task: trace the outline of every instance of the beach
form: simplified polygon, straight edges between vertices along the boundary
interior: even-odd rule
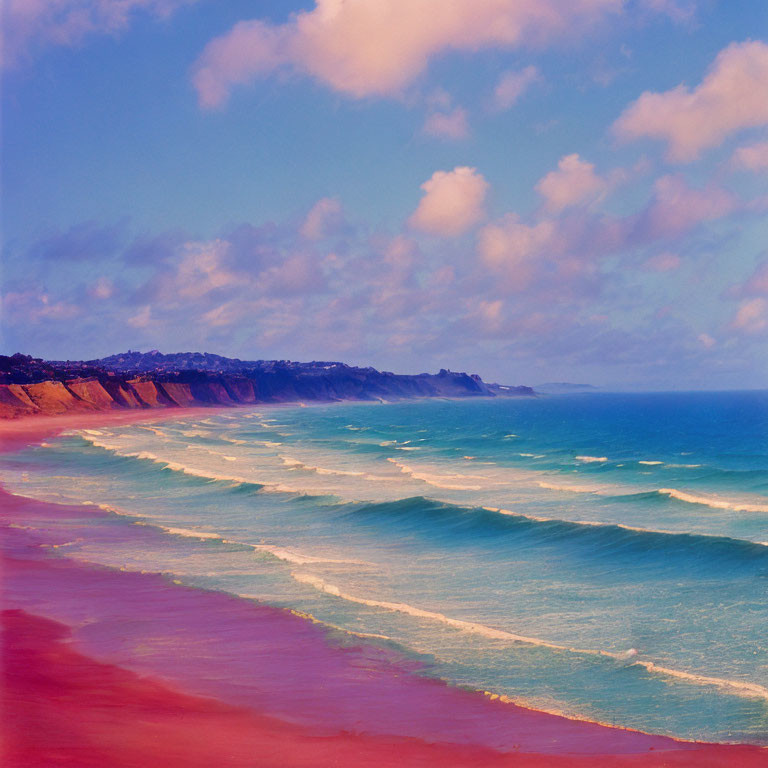
[[[5,717],[6,765],[36,765],[302,765],[677,766],[764,766],[766,751],[750,746],[699,744],[539,712],[420,675],[417,663],[394,648],[348,636],[344,640],[311,617],[221,592],[188,587],[163,574],[122,570],[66,557],[69,541],[131,536],[134,546],[149,546],[164,534],[140,524],[109,531],[109,509],[49,503],[3,494]],[[87,426],[81,416],[46,420],[37,419],[1,425],[5,451],[46,440],[61,430]],[[97,414],[86,420],[90,429],[126,424],[126,415]],[[151,415],[152,420],[200,416],[181,411]]]

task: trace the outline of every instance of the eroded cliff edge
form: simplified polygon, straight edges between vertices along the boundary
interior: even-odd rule
[[[20,354],[0,357],[0,418],[16,418],[33,415],[50,415],[74,412],[201,406],[235,406],[240,404],[304,402],[333,402],[347,400],[395,400],[432,397],[523,396],[535,394],[530,387],[503,387],[485,384],[479,376],[442,369],[438,374],[405,375],[349,366],[338,362],[246,361],[201,353],[162,354],[158,352],[142,353],[130,352],[94,361],[47,361]]]

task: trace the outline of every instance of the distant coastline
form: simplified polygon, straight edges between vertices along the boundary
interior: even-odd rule
[[[350,366],[340,362],[246,361],[205,353],[181,353],[165,355],[155,350],[147,353],[131,352],[91,361],[47,361],[18,353],[12,356],[0,356],[0,418],[9,419],[33,416],[106,411],[246,405],[263,403],[367,401],[441,397],[484,397],[535,396],[532,387],[487,384],[478,375],[441,369],[437,374],[400,374]]]

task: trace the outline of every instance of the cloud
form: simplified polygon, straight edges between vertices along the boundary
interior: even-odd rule
[[[628,141],[647,137],[667,141],[669,159],[674,162],[689,162],[696,159],[704,150],[720,145],[727,137],[744,129],[768,124],[768,98],[761,98],[768,90],[768,44],[758,41],[748,41],[740,43],[733,43],[719,53],[700,85],[692,89],[682,84],[664,93],[646,92],[627,108],[613,125],[613,131],[621,140]]]
[[[144,328],[149,327],[152,322],[152,314],[150,305],[144,305],[134,314],[128,318],[127,323],[134,328]]]
[[[552,171],[542,178],[536,186],[536,190],[545,198],[546,206],[549,210],[557,212],[574,205],[595,201],[605,194],[609,186],[607,180],[595,173],[594,165],[581,159],[577,153],[561,157],[556,171]]]
[[[484,216],[484,203],[489,186],[484,177],[474,168],[459,166],[450,171],[436,171],[429,180],[421,185],[424,194],[416,210],[409,220],[410,227],[432,234],[444,237],[454,237],[462,234],[480,221]]]
[[[519,71],[508,71],[502,74],[494,90],[494,103],[497,109],[506,110],[515,105],[519,99],[530,87],[535,82],[542,79],[538,69],[534,66],[528,66]]]
[[[357,98],[396,95],[425,70],[432,58],[451,50],[474,52],[486,48],[509,48],[542,43],[552,37],[579,34],[585,27],[622,10],[622,0],[433,0],[373,0],[369,2],[345,2],[341,0],[317,0],[313,9],[293,14],[285,24],[273,24],[260,20],[242,21],[207,45],[193,68],[193,81],[203,108],[222,107],[233,87],[282,70],[312,77],[335,90]]]
[[[735,150],[732,156],[731,163],[733,167],[743,170],[758,171],[768,171],[768,142],[762,142],[740,147]]]
[[[300,230],[300,234],[305,238],[311,240],[320,240],[336,232],[343,222],[343,210],[339,199],[326,197],[318,200],[308,213]]]
[[[114,285],[112,280],[106,277],[102,276],[92,283],[88,288],[88,293],[91,297],[102,300],[110,298],[114,292]]]
[[[317,259],[306,253],[291,254],[279,264],[267,270],[260,275],[259,280],[262,284],[262,288],[268,295],[278,296],[305,295],[324,291],[326,287],[326,281]]]
[[[730,193],[712,184],[700,189],[689,187],[679,175],[665,175],[656,180],[654,187],[654,198],[641,216],[639,222],[639,232],[643,237],[651,239],[678,236],[700,223],[721,218],[736,209],[738,203]]]
[[[604,265],[608,257],[620,257],[628,264],[636,264],[635,253],[642,254],[655,244],[677,239],[704,223],[718,219],[737,209],[737,201],[728,193],[713,184],[700,188],[690,188],[679,176],[663,176],[656,181],[651,198],[639,212],[620,217],[611,216],[597,211],[566,210],[567,195],[578,193],[580,188],[568,185],[570,173],[553,172],[552,184],[545,184],[543,191],[551,194],[556,212],[548,206],[526,221],[514,211],[485,225],[478,234],[477,251],[481,262],[495,278],[493,289],[497,291],[519,293],[524,291],[551,301],[592,300],[602,291],[605,283]],[[674,253],[662,252],[639,263],[643,269],[658,272],[670,272],[680,267],[681,259]],[[575,156],[573,161],[561,164],[590,179],[593,171]],[[562,185],[565,198],[558,197]],[[596,193],[598,185],[592,185],[591,192]]]
[[[730,323],[729,328],[734,331],[745,334],[758,334],[768,329],[768,300],[760,297],[743,301],[740,305]]]
[[[4,294],[2,298],[2,312],[8,322],[37,323],[43,320],[47,320],[56,322],[74,319],[82,314],[81,308],[75,304],[62,300],[55,300],[47,291],[33,289],[25,291],[11,291]]]
[[[717,345],[717,341],[710,335],[706,333],[700,333],[697,338],[703,347],[707,349],[712,349]]]
[[[171,300],[177,296],[184,299],[199,299],[213,291],[235,285],[240,281],[239,276],[225,267],[222,263],[229,247],[228,243],[222,239],[209,242],[189,242],[184,245],[182,257],[177,267],[172,286],[168,286],[172,293],[167,298]]]
[[[768,258],[758,264],[753,272],[744,282],[736,284],[729,289],[729,295],[740,297],[761,296],[768,296]]]
[[[449,112],[434,112],[428,115],[423,127],[423,133],[436,137],[453,140],[465,139],[469,134],[466,110],[458,106]]]
[[[539,267],[538,261],[543,257],[551,257],[561,252],[562,243],[555,220],[543,220],[531,225],[524,223],[516,213],[508,213],[500,220],[484,226],[478,236],[477,246],[480,257],[487,267],[503,277],[505,290],[520,291],[529,287]]]
[[[2,11],[3,35],[2,62],[4,66],[14,66],[29,58],[35,52],[48,46],[75,46],[89,35],[97,33],[115,34],[128,27],[136,12],[145,12],[159,18],[166,18],[181,6],[197,0],[5,0]]]

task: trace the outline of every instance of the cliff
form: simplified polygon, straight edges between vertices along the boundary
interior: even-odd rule
[[[396,400],[409,398],[534,395],[530,387],[502,387],[485,384],[479,376],[443,370],[436,374],[401,375],[369,368],[352,367],[339,362],[244,361],[201,353],[181,353],[167,356],[155,351],[150,353],[131,352],[91,361],[46,361],[19,354],[10,357],[0,356],[0,418],[14,418],[31,415],[123,409],[165,408],[198,406],[234,406],[242,404],[356,400]]]

